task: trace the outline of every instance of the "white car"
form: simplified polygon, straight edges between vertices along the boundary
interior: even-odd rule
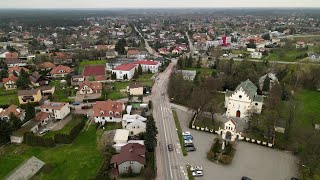
[[[183,132],[182,135],[184,136],[191,135],[191,133],[189,132]]]
[[[50,130],[48,129],[44,129],[40,131],[39,134],[44,134]]]
[[[192,174],[192,176],[196,177],[200,176],[204,176],[203,175],[202,171],[193,171]]]
[[[194,142],[190,139],[186,140],[184,140],[184,143],[187,144],[193,143]]]
[[[203,168],[200,166],[193,166],[189,169],[192,171],[203,171]]]

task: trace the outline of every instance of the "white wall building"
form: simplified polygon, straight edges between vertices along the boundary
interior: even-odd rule
[[[116,79],[123,80],[125,75],[127,75],[127,79],[129,80],[133,77],[135,72],[135,68],[138,66],[135,64],[127,63],[129,64],[123,64],[118,66],[113,69],[112,68],[112,73],[115,73],[116,75]]]
[[[259,114],[260,114],[262,110],[263,101],[263,97],[259,95],[257,95],[257,88],[250,80],[246,80],[236,87],[235,91],[227,91],[225,97],[225,107],[227,108],[226,112],[226,116],[229,117],[237,117],[244,118],[248,115],[249,111],[247,110],[255,110],[253,111]]]
[[[100,123],[103,125],[107,122],[121,122],[122,120],[122,111],[126,110],[125,109],[125,105],[123,103],[114,101],[110,100],[104,101],[97,101],[95,105],[93,107],[93,113],[94,119],[96,123]]]
[[[262,53],[260,52],[251,52],[250,54],[251,58],[257,59],[261,59],[262,57]]]
[[[145,118],[137,114],[133,115],[125,114],[124,116],[123,114],[122,126],[125,130],[126,129],[130,131],[130,135],[133,136],[138,134],[142,132],[146,132],[146,122],[147,118]]]
[[[49,114],[49,117],[52,118],[59,120],[61,120],[65,118],[70,112],[69,103],[59,102],[50,102],[46,101],[41,107],[41,111]]]
[[[156,61],[150,60],[139,60],[141,61],[136,61],[132,63],[138,65],[136,66],[141,65],[143,73],[144,72],[148,72],[149,69],[152,73],[157,73],[160,65],[160,63]]]

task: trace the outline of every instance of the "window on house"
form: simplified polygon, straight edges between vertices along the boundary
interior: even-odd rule
[[[110,117],[110,120],[112,120],[112,117]]]
[[[255,103],[256,106],[258,106],[258,103]]]
[[[242,95],[239,95],[240,100],[242,97]]]
[[[133,161],[130,161],[130,164],[133,164]]]

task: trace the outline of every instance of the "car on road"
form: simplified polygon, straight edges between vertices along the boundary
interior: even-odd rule
[[[200,166],[193,166],[189,169],[192,171],[203,171],[203,168]]]
[[[203,172],[198,170],[199,171],[194,171],[192,172],[192,176],[196,177],[203,176]]]
[[[196,151],[196,149],[193,145],[192,147],[185,147],[185,149],[187,152]]]
[[[45,129],[47,128],[43,129],[38,133],[40,134],[44,134],[48,132],[49,130],[50,129]]]
[[[80,102],[73,102],[72,105],[76,106],[80,105]]]
[[[186,144],[189,143],[193,143],[193,141],[189,139],[188,140],[184,140],[185,145]]]
[[[243,180],[250,180],[252,179],[245,176],[244,176],[240,179]]]
[[[168,149],[169,151],[173,151],[173,145],[172,144],[168,144]]]

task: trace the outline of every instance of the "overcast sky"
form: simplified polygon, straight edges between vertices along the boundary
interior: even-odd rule
[[[204,7],[208,8],[221,7],[316,7],[320,8],[320,0],[0,0],[0,8],[172,8],[183,7]]]

